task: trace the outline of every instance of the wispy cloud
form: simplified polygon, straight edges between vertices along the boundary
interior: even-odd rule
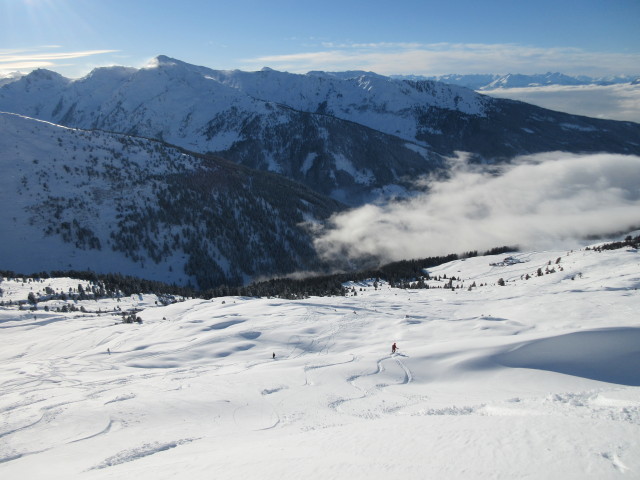
[[[91,50],[63,52],[61,51],[51,51],[61,47],[54,45],[48,45],[37,49],[23,50],[0,50],[0,73],[7,73],[17,71],[28,71],[37,68],[49,68],[59,66],[61,61],[67,62],[71,60],[98,55],[116,52],[118,50]]]
[[[543,73],[549,71],[560,71],[566,74],[600,76],[625,73],[640,74],[640,53],[611,53],[587,51],[582,49],[565,47],[545,48],[514,44],[465,44],[443,43],[430,44],[412,43],[342,43],[322,42],[314,49],[309,48],[304,52],[263,56],[241,60],[244,69],[256,69],[266,65],[279,70],[302,73],[312,70],[340,71],[357,69],[372,71],[382,74],[413,74],[436,75],[455,73]]]
[[[328,229],[318,234],[315,243],[317,251],[326,258],[366,258],[372,255],[388,261],[488,249],[504,245],[518,245],[524,248],[574,247],[585,236],[621,231],[640,225],[640,157],[609,154],[577,155],[559,152],[519,157],[498,176],[469,168],[459,161],[450,180],[430,182],[430,193],[382,206],[369,205],[335,216]]]

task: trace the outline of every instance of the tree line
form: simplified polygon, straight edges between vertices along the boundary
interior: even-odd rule
[[[277,278],[254,282],[245,286],[233,286],[223,285],[203,290],[115,273],[104,274],[91,271],[65,270],[57,270],[27,275],[0,269],[0,276],[8,278],[29,278],[42,279],[67,277],[90,282],[95,286],[92,290],[92,298],[111,298],[136,294],[155,294],[159,296],[176,296],[188,298],[203,298],[207,299],[226,296],[265,297],[274,297],[290,299],[307,298],[311,296],[345,296],[349,290],[343,285],[350,281],[358,282],[370,279],[388,282],[391,287],[408,288],[416,288],[416,284],[428,288],[427,284],[418,280],[423,279],[430,279],[426,269],[462,258],[478,256],[477,250],[460,255],[454,254],[393,262],[374,269],[367,269],[350,272],[316,275],[298,279],[290,278]],[[497,254],[516,250],[512,247],[504,246],[487,251],[483,255]]]

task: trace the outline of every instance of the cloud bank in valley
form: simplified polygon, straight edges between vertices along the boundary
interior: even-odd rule
[[[408,200],[396,201],[383,205],[368,205],[334,216],[327,227],[317,234],[314,246],[324,258],[365,258],[372,255],[386,261],[442,255],[477,250],[482,251],[502,245],[517,246],[523,249],[572,248],[587,236],[623,231],[640,225],[640,157],[611,154],[578,155],[561,152],[550,152],[515,158],[512,164],[501,167],[500,175],[466,165],[463,161],[455,162],[450,179],[443,181],[429,181],[429,193],[418,195]]]
[[[599,118],[627,121],[640,122],[640,84],[620,84],[614,85],[548,86],[487,90],[479,92],[494,97],[519,100],[553,110]]]

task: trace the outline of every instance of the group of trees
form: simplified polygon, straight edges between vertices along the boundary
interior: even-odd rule
[[[209,298],[229,296],[262,297],[274,297],[290,299],[299,299],[314,296],[346,296],[351,290],[343,285],[348,282],[362,282],[373,278],[376,282],[385,281],[392,287],[407,289],[434,288],[433,284],[429,285],[428,281],[433,280],[442,288],[454,289],[463,287],[453,283],[461,280],[454,277],[444,277],[431,278],[427,269],[462,258],[477,256],[478,252],[473,251],[462,255],[453,254],[412,260],[406,260],[390,263],[375,269],[368,269],[352,272],[310,276],[306,278],[275,278],[242,286],[224,284],[206,289],[195,289],[191,287],[183,287],[121,274],[100,274],[89,271],[60,271],[42,272],[29,276],[9,271],[0,271],[2,277],[39,280],[51,277],[67,277],[88,281],[90,286],[84,288],[80,284],[77,290],[66,292],[45,291],[45,299],[78,300],[93,298],[114,298],[142,293],[157,294],[161,302],[167,304],[175,302],[179,298]],[[610,243],[586,249],[600,251],[627,247],[636,248],[640,247],[640,236],[634,237],[629,236],[623,241]],[[538,268],[530,274],[523,274],[522,279],[554,273],[558,269],[562,270],[560,257],[553,261],[549,260],[546,266]],[[483,255],[496,254],[514,251],[513,247],[504,246],[487,251]],[[32,291],[29,296],[29,303],[35,304],[40,300]],[[137,321],[137,316],[122,317],[129,322]],[[505,281],[501,277],[497,284],[505,286]],[[469,289],[476,287],[475,282]]]
[[[163,303],[173,303],[177,297],[186,298],[192,297],[209,298],[228,296],[273,297],[292,299],[306,298],[312,296],[345,296],[349,290],[342,285],[350,281],[359,282],[371,279],[387,281],[391,287],[406,288],[430,288],[425,281],[430,279],[427,269],[461,258],[477,255],[477,252],[470,252],[461,256],[455,254],[389,263],[376,269],[361,270],[353,272],[311,276],[299,279],[287,278],[275,278],[268,280],[255,282],[245,286],[230,286],[225,284],[211,288],[197,290],[191,287],[183,287],[116,273],[102,274],[90,271],[78,271],[74,270],[43,272],[33,275],[18,274],[11,271],[0,271],[2,277],[40,280],[48,278],[67,277],[89,282],[89,288],[79,288],[72,292],[47,292],[46,299],[78,300],[89,298],[115,298],[137,294],[146,293],[158,295]],[[513,248],[501,247],[511,252]],[[449,280],[450,287],[454,277]],[[39,301],[34,294],[34,301]]]
[[[50,289],[45,289],[45,293],[40,297],[30,291],[28,302],[34,305],[43,299],[77,300],[107,298],[115,298],[136,294],[147,293],[159,295],[162,303],[173,303],[179,298],[199,297],[210,298],[226,296],[273,297],[292,299],[306,298],[312,296],[344,296],[350,292],[343,284],[351,281],[358,282],[373,279],[377,282],[384,280],[392,287],[409,289],[422,288],[430,288],[427,280],[432,280],[427,269],[462,258],[477,256],[478,252],[474,251],[461,255],[454,254],[411,260],[406,260],[390,263],[375,269],[367,269],[353,272],[311,276],[297,279],[284,277],[255,282],[245,286],[230,285],[224,284],[209,288],[197,290],[191,287],[183,287],[116,273],[102,274],[90,271],[78,271],[74,270],[43,272],[30,275],[18,274],[12,271],[0,271],[1,277],[21,279],[25,282],[58,277],[68,277],[89,282],[89,286],[85,288],[80,284],[76,290],[65,292],[54,292]],[[608,243],[590,249],[598,251],[617,249],[627,247],[640,248],[640,236],[633,237],[629,236],[624,241]],[[527,274],[522,278],[527,279],[555,272],[556,267],[561,269],[559,257],[555,262],[549,261],[545,269],[539,268],[532,275]],[[513,247],[504,246],[487,251],[483,255],[490,255],[514,251]],[[453,284],[455,277],[446,278],[446,276],[435,281],[449,280],[443,288],[461,288]],[[125,321],[134,322],[138,319],[135,315],[124,317]],[[497,284],[504,285],[504,280],[500,279]]]
[[[430,278],[427,269],[462,258],[478,256],[478,252],[474,251],[460,255],[454,254],[393,262],[374,269],[368,269],[351,272],[325,275],[317,275],[302,279],[278,278],[255,283],[242,287],[232,287],[224,286],[206,290],[202,293],[206,298],[232,295],[245,296],[269,296],[292,299],[303,298],[311,296],[322,296],[347,295],[348,289],[343,286],[346,282],[361,282],[366,280],[373,279],[378,282],[384,280],[393,288],[415,289],[420,288],[430,288],[427,282]],[[503,246],[484,253],[484,255],[514,251],[513,247]],[[457,279],[450,277],[444,288],[457,288],[452,282]]]
[[[46,298],[68,299],[75,300],[91,298],[115,298],[134,294],[147,293],[159,295],[162,303],[173,303],[178,298],[187,298],[191,297],[208,298],[229,296],[264,297],[276,297],[290,299],[298,299],[313,296],[345,296],[350,290],[343,285],[348,282],[360,282],[373,279],[377,282],[384,280],[392,287],[409,289],[430,288],[427,280],[446,281],[442,288],[462,288],[452,282],[460,280],[453,277],[440,277],[433,279],[429,276],[427,269],[462,258],[477,256],[478,252],[473,251],[462,255],[453,254],[412,260],[406,260],[390,263],[375,269],[368,269],[353,272],[311,276],[297,279],[284,277],[255,282],[245,286],[223,284],[215,287],[197,290],[191,287],[183,287],[116,273],[100,274],[89,271],[60,271],[42,272],[30,276],[8,271],[0,271],[1,276],[11,278],[32,278],[36,280],[54,277],[68,277],[90,282],[88,288],[79,287],[75,292],[46,292]],[[614,242],[593,248],[598,251],[627,247],[638,248],[640,244],[640,236],[633,238],[629,236],[623,242]],[[549,261],[545,268],[539,267],[532,275],[527,274],[522,278],[527,279],[555,272],[557,268],[561,269],[559,257],[555,262]],[[487,251],[483,255],[496,254],[514,251],[513,247],[504,246]],[[35,303],[39,300],[31,291],[29,302]],[[129,321],[136,321],[136,317],[125,317]],[[498,284],[505,285],[504,279],[499,279]]]
[[[26,282],[41,282],[50,278],[61,278],[66,277],[88,282],[87,286],[80,285],[67,291],[54,291],[49,287],[45,287],[41,296],[31,291],[26,301],[32,305],[45,300],[55,300],[70,301],[109,298],[118,298],[143,293],[156,294],[162,303],[168,304],[176,301],[176,297],[190,297],[195,296],[197,292],[188,288],[116,273],[101,274],[90,271],[81,271],[75,270],[42,272],[35,274],[27,275],[5,270],[0,270],[0,277]]]
[[[623,248],[629,248],[640,249],[640,235],[633,237],[629,235],[622,241],[614,242],[603,244],[593,248],[587,247],[586,250],[592,250],[600,252],[606,250],[611,250]]]
[[[153,179],[151,191],[146,198],[122,206],[117,219],[117,227],[112,230],[110,239],[113,250],[122,252],[134,261],[152,261],[159,264],[178,252],[184,253],[184,272],[195,280],[200,289],[214,289],[221,285],[241,286],[249,275],[281,275],[301,269],[318,269],[320,262],[313,247],[309,233],[303,226],[305,216],[322,219],[337,211],[339,205],[287,180],[252,171],[203,156],[198,170]]]

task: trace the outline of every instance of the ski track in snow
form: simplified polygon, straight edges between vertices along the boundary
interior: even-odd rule
[[[518,253],[520,263],[496,265],[503,257],[466,259],[430,269],[430,275],[458,276],[466,283],[483,281],[489,285],[478,289],[406,291],[362,284],[357,296],[289,301],[269,299],[192,300],[160,308],[147,299],[141,325],[114,325],[113,318],[39,311],[26,315],[14,308],[0,309],[5,347],[0,354],[0,478],[36,478],[45,465],[52,478],[104,478],[109,475],[163,478],[183,474],[195,479],[223,467],[231,478],[317,476],[383,478],[392,470],[408,478],[477,478],[632,478],[640,473],[640,398],[638,328],[634,317],[640,302],[637,290],[640,266],[637,252]],[[565,272],[519,280],[561,255]],[[386,353],[394,340],[402,348],[395,354]],[[508,280],[505,288],[494,285],[500,276]],[[390,429],[396,441],[386,441]]]
[[[181,445],[192,442],[195,439],[182,439],[180,440],[164,443],[157,442],[144,444],[136,448],[124,450],[113,456],[106,459],[101,463],[91,469],[102,469],[125,463],[130,462],[171,449],[175,448]]]
[[[398,403],[397,394],[392,402],[395,402],[393,406],[384,399],[379,401],[377,397],[381,395],[383,390],[392,385],[405,385],[412,381],[413,377],[411,372],[400,359],[398,354],[391,354],[393,355],[381,358],[376,361],[376,368],[373,372],[356,374],[351,376],[346,379],[347,383],[360,392],[360,396],[334,399],[329,403],[329,407],[341,413],[346,413],[366,418],[376,418],[388,413],[392,413],[400,409],[403,402]],[[384,364],[389,362],[398,365],[402,373],[400,380],[397,375],[390,376],[395,383],[389,384],[389,379],[381,375],[386,371]],[[366,408],[359,410],[361,406],[355,406],[347,412],[344,407],[348,403],[353,403],[368,404]]]

